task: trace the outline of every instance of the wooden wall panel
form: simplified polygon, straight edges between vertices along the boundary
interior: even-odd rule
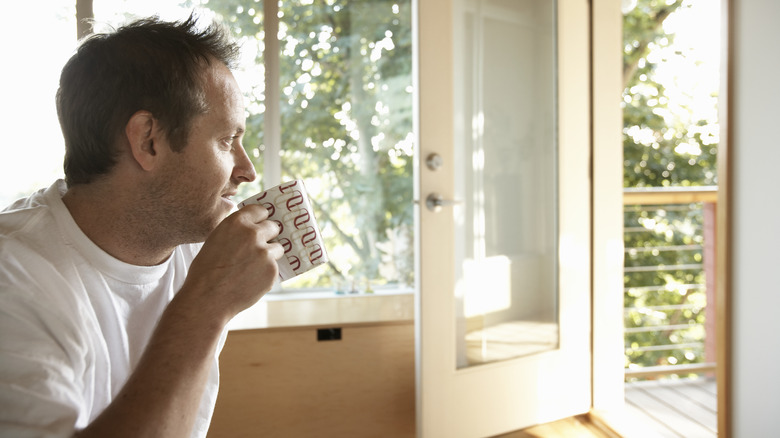
[[[221,385],[209,437],[391,437],[396,438],[413,437],[415,433],[414,330],[413,321],[372,325],[355,324],[341,326],[341,340],[317,341],[317,329],[330,327],[305,327],[236,331],[230,333],[220,359]]]

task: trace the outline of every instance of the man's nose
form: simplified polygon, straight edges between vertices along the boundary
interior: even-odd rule
[[[254,166],[243,146],[237,149],[237,155],[233,173],[234,178],[241,182],[251,182],[255,180],[257,176]]]

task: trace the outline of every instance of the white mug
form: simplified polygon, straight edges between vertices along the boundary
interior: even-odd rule
[[[315,219],[308,194],[302,180],[286,182],[250,197],[237,204],[238,208],[251,204],[259,204],[265,207],[269,212],[269,219],[274,221],[280,226],[281,232],[272,242],[276,241],[282,244],[285,252],[283,257],[278,260],[280,279],[284,281],[308,271],[316,266],[324,264],[329,261],[325,248],[320,230]]]

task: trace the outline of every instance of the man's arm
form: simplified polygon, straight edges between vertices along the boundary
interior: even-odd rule
[[[163,314],[137,366],[118,395],[99,417],[76,436],[83,437],[189,437],[194,423],[220,336],[228,322],[238,313],[258,301],[272,286],[278,274],[276,260],[284,254],[281,245],[267,242],[278,235],[279,229],[275,223],[266,220],[268,211],[258,206],[247,206],[229,217],[213,232],[193,262],[184,285]]]

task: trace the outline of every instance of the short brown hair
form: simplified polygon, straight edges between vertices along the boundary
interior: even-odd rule
[[[123,26],[111,33],[93,35],[85,39],[63,69],[56,97],[57,110],[66,148],[64,167],[66,181],[69,186],[92,182],[96,176],[108,173],[116,162],[118,151],[116,144],[124,133],[125,126],[130,117],[139,110],[148,110],[158,120],[173,149],[179,152],[186,143],[192,118],[206,110],[203,89],[200,76],[205,66],[215,60],[233,68],[238,56],[238,48],[222,27],[214,23],[202,30],[196,28],[196,17],[191,15],[187,20],[175,22],[164,22],[155,17],[141,19]]]

